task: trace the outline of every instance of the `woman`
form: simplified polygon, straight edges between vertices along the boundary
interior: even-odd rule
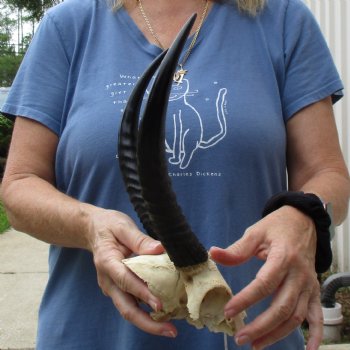
[[[225,308],[227,319],[248,308],[247,325],[241,329],[227,346],[232,349],[304,349],[304,343],[298,327],[306,317],[311,328],[307,350],[317,350],[322,337],[322,317],[315,269],[316,227],[312,217],[289,205],[282,206],[261,219],[261,212],[270,196],[285,190],[314,193],[334,207],[334,223],[340,224],[346,215],[349,196],[349,179],[339,146],[331,104],[341,97],[342,85],[317,24],[300,0],[245,0],[221,2],[194,0],[169,1],[129,0],[113,4],[115,12],[102,0],[69,0],[48,11],[40,26],[20,69],[3,112],[17,117],[2,189],[4,201],[13,226],[51,244],[50,255],[50,276],[40,309],[37,349],[182,349],[224,348],[223,335],[197,330],[180,322],[154,322],[137,302],[137,298],[154,309],[161,309],[161,303],[138,278],[125,268],[120,260],[132,254],[159,254],[164,251],[160,243],[144,235],[126,194],[115,158],[119,122],[128,97],[138,78],[154,58],[170,45],[178,31],[193,12],[199,13],[179,66],[169,100],[166,142],[169,171],[178,199],[189,222],[215,260],[231,267],[223,271],[236,294]]]

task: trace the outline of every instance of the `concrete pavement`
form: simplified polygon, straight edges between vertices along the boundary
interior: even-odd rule
[[[0,235],[0,350],[31,350],[35,348],[35,342],[37,318],[37,314],[42,293],[47,280],[47,267],[48,245],[24,234],[11,230],[10,231]]]
[[[0,350],[34,350],[37,325],[37,314],[41,297],[48,277],[47,265],[48,249],[48,245],[25,234],[12,230],[0,235]],[[321,347],[320,350],[350,350],[350,344],[344,344],[340,345],[326,345]]]

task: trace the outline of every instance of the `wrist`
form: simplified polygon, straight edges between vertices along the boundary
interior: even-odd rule
[[[332,260],[332,254],[330,242],[330,231],[331,219],[319,197],[310,193],[286,191],[275,195],[269,199],[264,208],[262,215],[263,217],[280,208],[283,206],[291,206],[302,212],[313,220],[315,226],[317,238],[317,243],[315,261],[315,268],[317,273],[325,272],[330,267]]]
[[[335,234],[335,228],[333,216],[333,206],[331,202],[324,201],[322,197],[317,194],[316,194],[319,199],[322,203],[324,210],[326,211],[330,218],[331,222],[329,227],[330,237],[331,241],[334,238]]]
[[[78,225],[77,229],[82,233],[83,237],[84,244],[84,248],[92,252],[94,247],[96,244],[96,235],[95,224],[94,224],[96,216],[102,209],[87,203],[80,203],[78,209]]]
[[[314,221],[311,217],[301,210],[297,208],[294,206],[286,204],[277,209],[275,209],[281,211],[281,214],[284,215],[288,216],[293,221],[299,223],[299,228],[305,230],[310,231],[310,230],[315,232],[316,235],[316,226]]]

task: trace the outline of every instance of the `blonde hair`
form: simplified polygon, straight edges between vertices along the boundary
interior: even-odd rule
[[[267,0],[233,0],[229,1],[229,0],[225,1],[223,0],[222,2],[235,2],[240,10],[249,14],[255,17],[259,10],[261,10],[264,6]],[[123,6],[124,2],[124,0],[108,0],[112,6],[113,10],[116,10]],[[213,0],[219,2],[221,1],[218,0]]]

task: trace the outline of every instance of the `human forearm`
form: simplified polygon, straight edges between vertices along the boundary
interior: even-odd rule
[[[299,185],[291,183],[290,186],[290,190],[297,190],[316,194],[326,203],[332,203],[333,221],[334,225],[340,225],[346,217],[348,210],[350,191],[350,181],[346,169],[337,170],[337,169],[328,170],[322,171],[312,177],[304,183]]]
[[[43,241],[63,246],[84,248],[89,249],[89,235],[93,232],[89,228],[89,218],[97,208],[73,199],[59,192],[55,187],[55,160],[57,147],[59,139],[57,135],[45,126],[33,120],[18,116],[16,120],[2,185],[2,197],[11,223],[16,229],[26,232]]]
[[[5,207],[8,214],[11,225],[18,230],[25,232],[39,239],[49,243],[69,247],[90,249],[89,224],[89,216],[93,211],[99,209],[88,204],[82,203],[65,195],[54,188],[51,184],[36,176],[23,176],[16,179],[5,179],[2,188],[2,195]]]
[[[334,224],[338,225],[344,220],[347,213],[350,191],[350,185],[349,174],[342,154],[338,137],[336,125],[332,107],[332,99],[329,97],[303,109],[290,119],[287,124],[287,164],[288,170],[289,190],[316,193],[325,203],[330,202],[333,206],[333,220]]]

